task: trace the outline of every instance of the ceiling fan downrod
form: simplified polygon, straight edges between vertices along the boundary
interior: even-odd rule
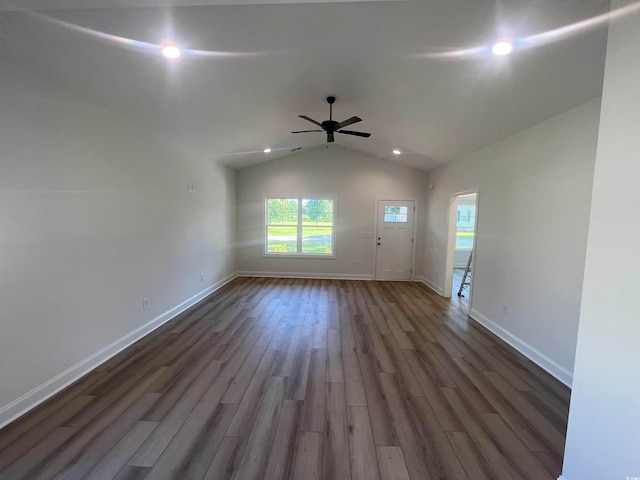
[[[336,99],[335,96],[328,96],[327,99],[328,104],[329,102],[330,108],[330,119],[328,120],[332,121],[332,106]]]

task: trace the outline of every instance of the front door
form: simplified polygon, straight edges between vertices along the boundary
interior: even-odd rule
[[[414,200],[377,200],[376,264],[376,280],[411,280],[413,255],[413,231],[415,204]]]

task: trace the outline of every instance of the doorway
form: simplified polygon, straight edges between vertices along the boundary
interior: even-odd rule
[[[475,251],[477,223],[478,190],[466,192],[461,192],[450,196],[449,229],[447,252],[447,259],[445,275],[445,298],[454,296],[470,306],[472,297],[473,279],[473,269],[475,261]]]
[[[375,275],[376,280],[395,280],[399,281],[412,279],[414,255],[414,236],[415,200],[384,200],[378,199],[376,207],[376,252]]]

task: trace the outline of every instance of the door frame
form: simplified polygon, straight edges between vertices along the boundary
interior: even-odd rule
[[[419,205],[418,198],[405,196],[400,197],[389,195],[377,196],[376,194],[374,201],[374,222],[373,243],[372,245],[374,249],[373,262],[373,280],[377,280],[377,257],[378,253],[377,244],[378,216],[378,203],[381,201],[413,201],[415,209],[413,217],[412,235],[411,268],[411,273],[409,281],[414,281],[415,275],[416,250],[417,244],[417,221],[419,210]]]
[[[476,214],[474,224],[474,233],[473,254],[471,266],[471,271],[475,273],[475,265],[477,257],[477,244],[478,236],[477,236],[479,217],[480,193],[480,188],[477,187],[472,189],[451,193],[449,197],[448,229],[444,283],[443,290],[443,296],[449,299],[452,295],[452,288],[455,248],[457,227],[457,201],[458,197],[472,194],[476,194]],[[475,282],[472,280],[469,290],[469,298],[468,305],[470,311],[472,306],[473,293]]]

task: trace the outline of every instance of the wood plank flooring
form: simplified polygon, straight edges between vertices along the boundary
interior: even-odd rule
[[[465,301],[443,299],[419,283],[249,278],[239,278],[132,346],[33,411],[0,431],[0,480],[39,479],[141,479],[402,480],[555,479],[561,472],[570,390],[467,317]]]

